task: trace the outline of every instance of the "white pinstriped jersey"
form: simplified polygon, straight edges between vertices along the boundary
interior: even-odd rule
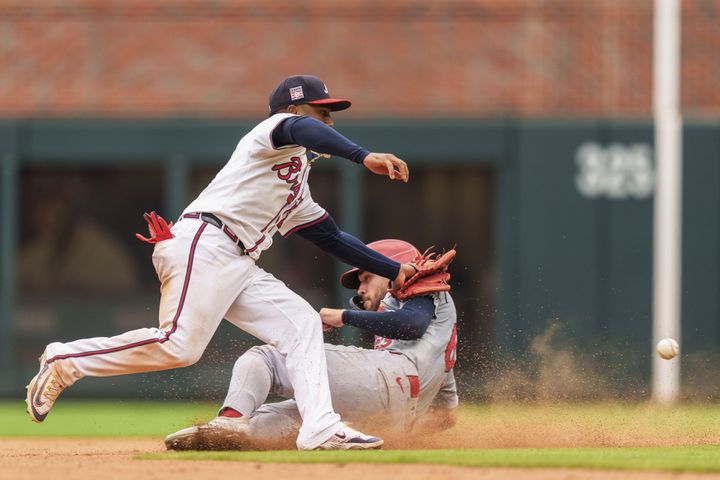
[[[271,135],[276,126],[283,120],[294,115],[287,113],[279,113],[263,121],[241,139],[230,159],[212,181],[182,213],[207,212],[216,215],[238,236],[250,255],[255,259],[272,244],[272,238],[277,231],[284,235],[295,228],[320,219],[326,214],[325,210],[312,200],[308,185],[309,165],[305,147],[294,145],[277,148],[272,143]]]

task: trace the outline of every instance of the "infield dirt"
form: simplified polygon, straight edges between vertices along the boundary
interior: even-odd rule
[[[41,439],[16,438],[12,439],[0,439],[0,478],[20,480],[52,479],[57,480],[85,480],[110,479],[127,480],[204,479],[239,478],[244,480],[269,479],[316,480],[322,478],[341,478],[348,480],[375,478],[392,478],[396,480],[423,480],[440,478],[498,480],[518,478],[534,480],[624,479],[637,480],[719,480],[720,475],[677,473],[601,471],[578,470],[541,469],[524,470],[503,468],[473,468],[429,465],[384,465],[362,464],[335,465],[319,464],[268,464],[212,461],[136,460],[132,458],[139,453],[164,451],[161,439],[75,439],[63,438]]]
[[[534,480],[557,479],[635,479],[707,479],[720,480],[720,474],[706,474],[542,469],[474,468],[433,465],[359,464],[281,464],[230,462],[226,461],[138,460],[133,457],[145,453],[164,452],[161,435],[139,437],[0,437],[0,479],[103,480],[156,480],[189,478],[203,480],[219,480],[223,478],[315,480],[323,478],[366,479],[370,476],[400,480],[419,480],[438,478],[503,480],[518,478]],[[460,423],[446,432],[407,436],[384,435],[387,449],[459,449],[582,447],[649,447],[683,445],[720,445],[720,434],[714,409],[664,409],[650,406],[592,405],[559,404],[550,406],[530,406],[494,405],[476,408],[466,407],[459,412]]]

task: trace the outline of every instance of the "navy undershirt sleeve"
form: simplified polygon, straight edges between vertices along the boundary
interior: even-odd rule
[[[429,296],[415,297],[406,302],[400,310],[387,310],[382,312],[358,310],[345,310],[342,315],[343,324],[349,325],[366,330],[376,335],[386,338],[404,340],[416,340],[423,336],[434,316],[435,306],[433,298]]]
[[[356,163],[361,163],[369,153],[369,151],[357,145],[339,133],[333,128],[316,119],[305,116],[296,116],[287,118],[276,126],[272,133],[272,142],[275,148],[290,145],[299,145],[314,151],[346,158]]]
[[[331,254],[348,264],[391,280],[396,278],[400,269],[400,264],[377,252],[367,247],[362,241],[338,228],[332,217],[328,215],[325,219],[317,223],[295,231],[296,234],[312,242],[324,251]]]

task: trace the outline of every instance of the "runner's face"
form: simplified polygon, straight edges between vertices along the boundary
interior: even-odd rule
[[[380,305],[381,300],[385,297],[389,287],[389,280],[378,275],[367,272],[361,271],[358,276],[360,284],[357,290],[357,294],[363,302],[363,306],[366,311],[376,311]]]

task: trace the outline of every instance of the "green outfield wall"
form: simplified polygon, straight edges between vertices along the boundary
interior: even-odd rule
[[[552,346],[579,357],[579,374],[595,375],[601,370],[639,397],[646,396],[652,350],[652,222],[655,166],[652,123],[602,120],[497,120],[489,121],[451,120],[389,120],[341,122],[336,126],[354,140],[376,151],[391,151],[407,160],[413,174],[408,186],[380,181],[340,158],[318,162],[313,196],[330,210],[344,228],[369,241],[383,236],[402,237],[422,246],[458,244],[459,254],[453,269],[455,296],[459,303],[461,348],[458,366],[462,389],[484,399],[496,370],[543,355],[537,339],[553,326]],[[148,252],[131,245],[131,228],[141,229],[141,211],[154,208],[172,218],[227,159],[238,140],[255,122],[188,119],[166,120],[57,120],[0,121],[0,211],[2,215],[0,242],[0,396],[19,395],[45,342],[119,333],[125,328],[156,324],[157,291]],[[28,212],[52,182],[33,185],[33,177],[58,175],[70,170],[84,190],[109,184],[107,196],[92,191],[81,208],[127,244],[140,269],[138,288],[118,295],[52,294],[25,293],[18,266],[23,247],[32,240]],[[714,378],[720,346],[720,122],[689,122],[684,129],[682,339],[685,387],[705,398],[720,397]],[[75,394],[141,396],[217,396],[223,391],[233,360],[252,340],[224,326],[211,353],[196,367],[180,372],[91,380],[73,389]],[[302,278],[314,280],[297,288],[316,306],[346,301],[334,279],[344,266],[323,259],[310,247],[278,242],[279,256],[270,258],[271,271],[281,277],[295,266],[288,259],[308,257],[310,262],[287,275],[291,288]],[[346,334],[335,341],[368,341],[359,334]]]

